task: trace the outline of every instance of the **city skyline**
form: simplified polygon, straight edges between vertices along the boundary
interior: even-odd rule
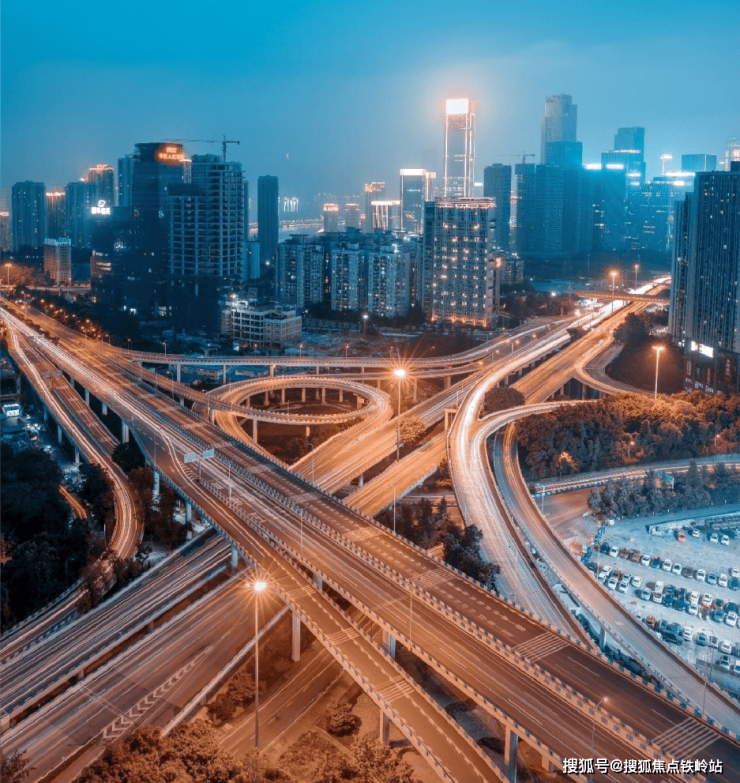
[[[43,181],[50,187],[78,179],[99,161],[113,165],[139,142],[182,138],[218,140],[223,132],[242,143],[229,149],[229,159],[242,162],[248,181],[269,173],[279,177],[283,193],[306,195],[323,190],[345,195],[360,192],[363,181],[393,180],[400,168],[416,167],[442,171],[444,99],[465,95],[477,101],[477,181],[486,165],[513,162],[511,155],[539,151],[542,110],[546,96],[565,93],[579,106],[579,138],[584,144],[584,163],[595,163],[608,148],[618,127],[645,126],[648,178],[659,172],[659,154],[722,154],[729,138],[740,135],[740,103],[734,65],[740,48],[730,32],[740,15],[733,3],[716,2],[696,19],[687,4],[645,7],[623,3],[620,19],[588,6],[563,15],[532,1],[526,27],[512,11],[480,6],[474,32],[466,31],[461,20],[445,18],[444,29],[432,12],[422,19],[407,6],[381,32],[390,49],[400,36],[406,42],[402,53],[367,64],[350,48],[380,32],[365,18],[359,28],[355,10],[311,9],[275,20],[266,9],[225,9],[229,16],[257,26],[240,48],[226,43],[202,44],[185,6],[180,18],[140,25],[136,12],[116,20],[102,43],[91,35],[94,21],[73,10],[57,17],[53,10],[34,21],[16,4],[4,8],[4,187],[22,180]],[[324,26],[337,43],[329,55],[311,53],[310,30]],[[47,41],[52,32],[82,54],[64,56]],[[189,155],[218,152],[217,145],[184,143]],[[409,37],[407,22],[413,19],[420,34]],[[267,45],[275,48],[271,56],[258,60]],[[339,97],[327,101],[323,87]]]

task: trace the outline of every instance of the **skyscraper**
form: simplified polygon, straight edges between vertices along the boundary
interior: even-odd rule
[[[357,203],[345,203],[345,228],[355,228],[359,229],[361,221],[360,218],[360,205]]]
[[[85,181],[76,181],[68,184],[65,188],[66,230],[74,248],[90,248],[92,227],[91,222],[91,210],[94,204],[94,186]]]
[[[439,199],[426,203],[423,240],[423,295],[422,306],[429,319],[456,322],[489,329],[493,319],[495,262],[494,230],[495,226],[495,205],[492,199]]]
[[[497,248],[503,251],[508,251],[510,243],[510,219],[512,170],[510,165],[494,164],[484,169],[484,184],[483,197],[493,199],[495,205],[494,210],[495,223],[494,234],[494,242]]]
[[[682,155],[681,171],[686,172],[700,172],[717,170],[717,156],[709,154],[690,154],[686,155]]]
[[[446,99],[445,106],[444,149],[444,195],[445,199],[456,198],[472,198],[474,194],[475,172],[475,151],[476,105],[475,101],[467,98]]]
[[[67,236],[66,205],[66,195],[64,190],[56,189],[55,190],[46,192],[46,223],[45,238],[57,239]]]
[[[71,241],[68,237],[59,239],[46,239],[44,243],[44,272],[49,275],[50,279],[58,285],[70,285],[72,281],[71,266]]]
[[[128,155],[118,159],[118,183],[117,187],[118,195],[117,205],[121,207],[132,207],[132,198],[131,194],[134,171],[134,159],[133,155]]]
[[[259,176],[258,181],[258,235],[260,247],[260,259],[263,269],[273,264],[278,245],[279,222],[278,218],[279,196],[279,182],[277,176]]]
[[[373,182],[365,184],[364,189],[365,196],[364,215],[362,223],[362,228],[367,232],[373,231],[373,220],[372,201],[384,199],[386,187],[386,182]]]
[[[337,232],[339,229],[339,205],[335,203],[325,203],[323,206],[323,229],[325,233]]]
[[[43,183],[27,181],[14,184],[12,188],[11,206],[13,247],[15,251],[25,248],[39,249],[43,246],[45,229],[46,195],[46,189]]]
[[[625,168],[628,196],[639,193],[640,188],[645,184],[646,176],[646,165],[644,159],[644,149],[645,129],[641,127],[629,127],[627,128],[619,128],[614,138],[614,149],[601,154],[602,167],[621,165]]]
[[[572,96],[565,94],[547,96],[542,122],[541,133],[541,163],[548,163],[548,144],[555,142],[577,142],[577,106],[572,103]]]
[[[94,188],[93,194],[93,198],[95,202],[105,201],[107,206],[112,207],[114,204],[114,169],[106,164],[100,163],[89,169],[87,180]]]
[[[374,200],[371,202],[372,218],[372,230],[390,231],[399,230],[401,218],[401,202],[398,200],[385,200]]]
[[[725,150],[725,171],[732,171],[732,162],[740,162],[740,139],[734,138],[729,140]]]
[[[689,198],[688,206],[677,205],[678,224],[681,229],[674,256],[674,286],[686,280],[684,325],[680,323],[680,311],[670,318],[673,336],[685,334],[685,383],[687,389],[700,389],[707,393],[738,392],[740,388],[740,296],[737,289],[740,276],[740,161],[731,163],[731,170],[727,172],[705,172],[697,174],[694,192]],[[680,272],[679,256],[682,252],[687,255],[685,277]],[[674,291],[671,301],[675,309],[682,296]],[[683,222],[687,219],[688,237],[683,241]]]
[[[432,199],[432,184],[437,174],[421,169],[400,169],[400,200],[401,204],[400,229],[413,233],[421,233],[423,222],[423,214],[424,202]]]

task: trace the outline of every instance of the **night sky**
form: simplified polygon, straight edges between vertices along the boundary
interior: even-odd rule
[[[729,137],[740,136],[740,4],[735,0],[702,2],[645,0],[555,2],[551,0],[428,2],[223,2],[217,3],[107,2],[3,0],[2,7],[2,187],[27,179],[62,185],[80,177],[97,161],[113,165],[138,142],[171,139],[241,139],[241,146],[230,147],[229,158],[241,161],[250,181],[262,174],[279,175],[282,195],[357,194],[365,181],[384,179],[395,186],[399,167],[426,166],[441,174],[443,98],[458,95],[474,97],[478,102],[477,180],[490,162],[513,162],[510,153],[539,152],[541,115],[547,94],[570,93],[578,107],[578,136],[584,145],[584,162],[598,162],[619,126],[645,125],[648,176],[659,173],[659,154],[709,153],[722,154]],[[220,152],[220,146],[185,144],[188,153]]]

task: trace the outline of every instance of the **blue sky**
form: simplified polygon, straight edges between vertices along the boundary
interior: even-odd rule
[[[442,143],[442,100],[454,94],[468,94],[478,101],[477,178],[485,165],[522,151],[539,152],[540,120],[546,94],[569,92],[578,106],[578,130],[586,161],[598,161],[619,126],[645,125],[648,173],[657,173],[660,153],[722,152],[729,136],[740,136],[740,3],[646,0],[606,4],[597,0],[560,3],[541,0],[442,2],[244,2],[197,3],[125,2],[28,2],[5,0],[2,5],[2,186],[24,179],[42,180],[49,186],[75,180],[96,162],[114,163],[138,142],[171,138],[216,139],[223,133],[242,142],[228,156],[241,161],[250,181],[262,174],[278,174],[283,195],[325,192],[340,195],[358,192],[363,182],[380,179],[396,183],[398,167],[426,166],[440,171]],[[190,153],[211,152],[211,145],[185,144]]]

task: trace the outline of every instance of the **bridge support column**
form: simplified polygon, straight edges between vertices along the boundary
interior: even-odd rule
[[[154,473],[153,499],[157,499],[160,494],[160,474],[155,468]]]
[[[305,430],[305,437],[308,438],[310,437],[311,433],[311,429],[309,425],[306,425]]]
[[[444,377],[444,389],[446,390],[450,388],[451,384],[451,375],[450,377],[449,375]]]
[[[413,401],[415,404],[418,400],[418,382],[416,378],[414,378],[413,381]]]
[[[360,395],[357,395],[357,408],[358,410],[362,407],[364,400]]]
[[[190,502],[186,502],[185,509],[185,514],[186,522],[191,522],[192,520],[192,505]]]
[[[89,389],[85,388],[84,391],[84,397],[85,403],[89,408],[90,404],[90,394]]]
[[[178,363],[176,366],[176,379],[177,383],[181,383],[182,365]]]
[[[79,451],[75,446],[74,453],[74,461],[76,465],[80,465],[80,455]]]
[[[319,388],[316,388],[314,394],[315,399],[317,402],[320,398],[320,392]]]
[[[553,762],[547,753],[543,752],[541,758],[541,764],[544,771],[549,773],[555,771],[555,766]]]
[[[121,439],[122,443],[129,443],[129,426],[124,422],[122,422],[122,435]]]
[[[232,544],[230,550],[230,570],[232,574],[236,572],[238,565],[239,552],[235,545]]]
[[[390,745],[390,719],[381,709],[380,716],[380,726],[379,739],[382,744],[386,745]]]
[[[269,406],[269,390],[266,390],[264,393],[264,404],[265,406]]]
[[[381,379],[377,379],[376,383],[377,389],[381,390]]]
[[[281,389],[281,405],[284,405],[286,401],[286,392],[284,387],[282,388]]]
[[[516,783],[518,736],[512,729],[506,726],[504,763],[505,773],[509,783]]]
[[[321,390],[321,402],[324,403],[326,402],[326,387],[322,387]]]
[[[223,384],[227,384],[227,366],[223,364],[222,368],[223,378]]]
[[[258,422],[255,418],[252,421],[252,438],[257,445],[258,442]]]
[[[275,375],[275,365],[270,365],[269,368],[269,376],[272,377]]]
[[[339,402],[342,403],[343,401],[343,389],[339,389]]]
[[[306,402],[306,388],[305,386],[301,388],[301,402]]]
[[[315,369],[315,374],[318,376],[320,373],[320,367],[318,364]]]
[[[63,431],[61,426],[57,423],[57,439],[59,444],[63,443],[62,442]]]
[[[300,617],[295,611],[292,614],[292,658],[293,662],[298,662],[300,659],[301,622]]]
[[[185,399],[184,397],[180,397],[179,400],[179,404],[181,407],[185,407]]]
[[[391,657],[395,659],[396,647],[396,640],[394,636],[390,633],[384,630],[383,629],[382,636],[382,640],[383,650]]]
[[[108,407],[106,403],[104,401],[102,404],[102,415],[105,416],[108,414]]]
[[[318,590],[322,590],[323,588],[323,581],[321,577],[316,574],[313,575],[313,580]]]
[[[363,487],[364,485],[364,473],[361,473],[359,476],[358,483],[358,487]]]

